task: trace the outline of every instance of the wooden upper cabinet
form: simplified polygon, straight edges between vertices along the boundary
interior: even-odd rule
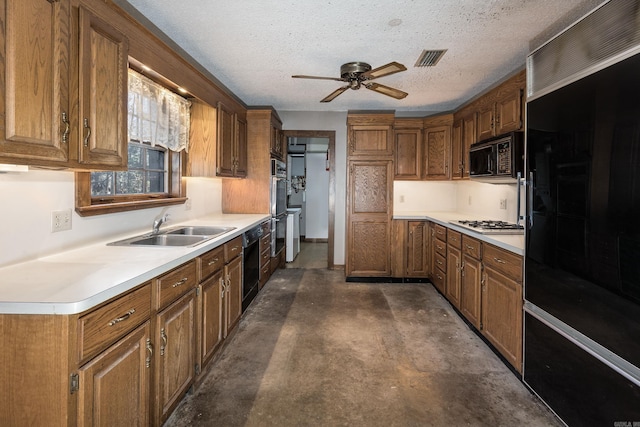
[[[69,80],[70,5],[69,0],[50,2],[46,0],[5,0],[0,11],[0,27],[5,30],[0,34],[2,54],[5,60],[0,69],[4,90],[0,91],[0,113],[4,132],[0,137],[0,162],[10,163],[49,165],[64,165],[68,162],[70,130],[67,126],[70,119]]]
[[[417,180],[421,179],[421,165],[423,138],[422,135],[422,121],[420,120],[416,123],[406,121],[397,120],[395,126],[393,133],[394,139],[394,166],[395,170],[394,179],[399,180]]]
[[[246,120],[240,117],[236,113],[235,120],[235,156],[236,160],[235,167],[234,176],[239,177],[247,177],[248,161],[247,138],[247,124]]]
[[[189,150],[185,167],[185,175],[196,177],[216,177],[217,144],[216,141],[217,117],[217,110],[209,105],[201,101],[193,100],[192,103],[190,116],[191,120],[190,125]]]
[[[481,141],[485,139],[512,131],[522,130],[523,126],[523,93],[526,82],[525,70],[512,77],[489,92],[478,101],[477,114],[477,141]]]
[[[476,132],[476,113],[472,112],[465,115],[462,119],[462,154],[463,178],[469,178],[470,172],[470,159],[469,161],[470,146],[477,141]]]
[[[81,5],[79,11],[79,110],[80,114],[78,128],[79,140],[79,163],[93,167],[103,167],[113,169],[126,169],[128,140],[127,132],[128,54],[128,39],[119,31]]]
[[[235,128],[234,117],[234,113],[220,101],[217,106],[217,172],[218,176],[225,176],[232,177],[234,173],[235,162],[234,151],[234,134]]]
[[[433,179],[446,180],[450,178],[450,166],[451,158],[450,154],[451,142],[451,125],[443,125],[425,129],[425,142],[424,165],[423,170],[424,178],[429,180]]]
[[[459,179],[463,178],[463,171],[464,167],[463,160],[463,125],[462,120],[456,120],[452,126],[451,141],[451,163],[452,167],[451,176],[452,179]]]
[[[270,151],[272,157],[277,159],[284,160],[286,153],[284,138],[284,135],[281,129],[281,125],[273,123],[271,128]]]
[[[392,158],[394,150],[394,140],[393,127],[395,120],[394,114],[383,113],[355,114],[350,113],[347,118],[348,132],[348,158],[362,157],[369,158]]]

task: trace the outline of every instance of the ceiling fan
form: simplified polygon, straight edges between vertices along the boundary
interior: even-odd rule
[[[374,69],[368,64],[363,62],[349,62],[340,67],[341,78],[329,77],[323,77],[303,75],[293,75],[292,78],[299,78],[329,80],[341,81],[349,83],[345,86],[339,88],[323,99],[319,102],[330,102],[338,96],[348,89],[358,90],[363,86],[368,89],[398,99],[403,99],[409,94],[397,89],[369,81],[371,80],[406,70],[405,66],[397,62],[392,62]]]

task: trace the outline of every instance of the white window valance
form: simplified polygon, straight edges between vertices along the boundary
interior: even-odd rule
[[[190,102],[133,70],[129,70],[128,79],[129,83],[128,102],[128,132],[129,140],[149,143],[153,146],[158,145],[176,152],[183,150],[188,151],[188,144],[190,120]]]

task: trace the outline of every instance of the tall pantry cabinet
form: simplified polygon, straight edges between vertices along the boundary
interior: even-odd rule
[[[347,119],[348,135],[347,178],[347,251],[345,271],[347,277],[389,277],[391,273],[391,222],[393,210],[392,201],[394,169],[393,162],[393,132],[394,114],[384,113],[349,113]]]

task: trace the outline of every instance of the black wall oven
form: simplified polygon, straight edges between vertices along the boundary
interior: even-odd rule
[[[288,192],[286,169],[286,164],[280,160],[272,159],[271,164],[271,217],[271,244],[272,258],[277,255],[285,248],[287,208],[287,190]]]
[[[569,425],[611,425],[640,421],[640,55],[636,54],[553,91],[529,100],[527,107],[527,167],[528,187],[525,275],[525,324],[524,381]]]

